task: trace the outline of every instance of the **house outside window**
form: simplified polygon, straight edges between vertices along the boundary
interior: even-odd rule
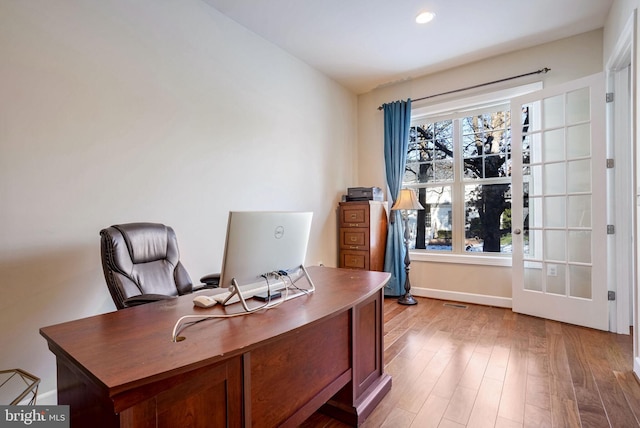
[[[425,210],[412,213],[411,224],[415,224],[410,248],[428,253],[451,254],[511,255],[511,114],[507,103],[496,106],[445,115],[414,117],[412,121],[403,186],[414,189]]]

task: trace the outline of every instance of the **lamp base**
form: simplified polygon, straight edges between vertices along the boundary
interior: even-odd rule
[[[398,299],[398,303],[400,304],[407,305],[413,305],[417,304],[417,302],[412,295],[408,292]]]

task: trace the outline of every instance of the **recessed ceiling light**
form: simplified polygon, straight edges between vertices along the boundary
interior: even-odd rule
[[[422,12],[416,16],[416,22],[420,24],[428,23],[429,22],[433,20],[435,16],[435,13],[431,12]]]

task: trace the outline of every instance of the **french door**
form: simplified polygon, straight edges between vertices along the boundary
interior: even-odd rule
[[[603,73],[592,76],[515,98],[511,101],[513,166],[512,188],[513,282],[512,286],[513,310],[517,312],[608,331],[607,268],[605,100]]]

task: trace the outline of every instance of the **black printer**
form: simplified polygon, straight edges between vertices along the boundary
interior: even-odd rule
[[[354,187],[347,189],[346,201],[365,201],[369,200],[378,201],[384,201],[382,190],[378,187]]]

